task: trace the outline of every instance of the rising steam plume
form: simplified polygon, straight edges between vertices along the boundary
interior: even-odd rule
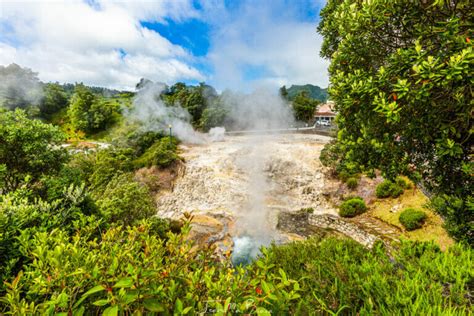
[[[268,178],[264,170],[267,162],[265,143],[273,136],[258,135],[243,138],[242,149],[243,154],[235,157],[235,163],[248,178],[247,198],[239,210],[234,210],[233,214],[237,214],[236,229],[238,235],[235,239],[234,258],[242,256],[244,261],[257,256],[260,246],[269,244],[276,236],[275,228],[269,222],[270,210],[265,203],[269,188]],[[190,123],[191,118],[188,112],[179,105],[167,106],[160,100],[159,95],[167,87],[163,84],[150,83],[139,91],[134,101],[134,108],[129,114],[130,118],[140,121],[143,129],[156,131],[167,129],[168,124],[172,125],[176,136],[186,142],[202,144],[208,141],[222,140],[225,129],[221,127],[216,127],[207,135],[195,131]],[[246,130],[257,130],[278,129],[290,127],[294,123],[292,110],[282,98],[268,89],[259,89],[249,94],[243,94],[227,91],[221,94],[221,100],[230,109],[228,117],[235,129]],[[234,262],[240,262],[237,258]]]

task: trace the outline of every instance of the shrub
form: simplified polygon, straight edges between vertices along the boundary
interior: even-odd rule
[[[444,218],[444,226],[449,233],[456,239],[460,241],[465,241],[474,247],[474,231],[473,227],[474,219],[474,196],[462,197],[454,195],[440,195],[434,197],[431,202],[431,208],[434,210]]]
[[[102,215],[107,222],[119,222],[127,225],[139,220],[152,216],[155,212],[155,206],[147,188],[134,181],[132,174],[127,173],[125,174],[121,174],[115,177],[106,185],[104,190],[98,194],[94,194],[97,200],[97,204],[100,209]]]
[[[395,184],[392,184],[390,192],[391,197],[395,198],[398,197],[403,194],[404,190],[402,187],[397,184],[393,183]]]
[[[397,184],[394,183],[389,180],[384,180],[383,182],[379,184],[376,188],[376,196],[379,198],[396,197],[400,196],[403,192],[403,188]]]
[[[28,263],[12,282],[8,284],[7,295],[1,298],[0,313],[4,310],[7,314],[40,315],[66,314],[77,315],[133,315],[137,314],[168,315],[194,315],[213,310],[229,311],[233,314],[252,314],[257,311],[268,316],[268,309],[277,315],[291,314],[290,309],[300,297],[298,283],[288,278],[283,270],[258,268],[268,266],[264,258],[258,259],[254,268],[233,270],[228,263],[218,261],[209,249],[191,250],[193,245],[187,238],[189,223],[183,228],[184,233],[169,233],[166,240],[151,234],[148,220],[131,227],[117,226],[104,231],[98,242],[82,238],[87,227],[80,230],[73,238],[59,229],[49,233],[41,232],[22,237],[22,255],[35,258],[35,262]]]
[[[409,231],[421,228],[427,216],[424,212],[416,209],[411,208],[407,208],[400,214],[399,219],[400,223]]]
[[[401,188],[406,189],[410,189],[412,186],[410,182],[406,180],[402,177],[398,176],[395,180],[395,183],[401,187]]]
[[[401,242],[400,249],[391,254],[380,244],[376,244],[372,251],[368,251],[361,245],[352,240],[333,238],[316,239],[312,238],[307,241],[282,245],[273,245],[266,255],[268,264],[276,265],[273,269],[283,269],[289,278],[299,281],[301,298],[295,306],[292,315],[333,315],[342,310],[341,315],[393,315],[414,314],[423,315],[452,313],[457,314],[469,313],[471,307],[469,295],[463,296],[471,291],[465,282],[472,279],[472,268],[473,262],[472,249],[462,244],[457,244],[443,252],[433,243]],[[449,283],[449,291],[442,291],[446,288]],[[413,293],[420,293],[413,297]]]
[[[340,205],[339,212],[340,216],[345,217],[353,217],[357,215],[361,214],[367,210],[367,208],[363,199],[358,197],[354,198],[352,198],[348,200],[347,200]]]
[[[167,167],[169,166],[178,159],[178,155],[176,154],[177,144],[177,140],[174,138],[164,137],[154,143],[151,147],[147,149],[143,155],[134,161],[134,164],[136,168],[155,166],[163,167]]]
[[[358,182],[357,178],[353,177],[349,177],[351,178],[348,178],[346,182],[347,186],[349,189],[353,189],[357,188],[358,184]]]

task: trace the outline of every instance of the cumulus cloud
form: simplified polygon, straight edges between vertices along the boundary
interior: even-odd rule
[[[302,19],[301,5],[302,1],[287,1],[273,0],[271,1],[244,1],[235,8],[230,8],[220,1],[207,2],[205,8],[206,16],[215,27],[211,37],[211,47],[208,57],[214,71],[212,82],[220,88],[224,85],[241,88],[247,90],[256,85],[264,85],[275,86],[312,83],[324,87],[328,86],[327,61],[319,57],[319,52],[323,38],[316,32],[317,18],[309,19]],[[316,11],[323,5],[325,1],[314,1],[308,4]]]
[[[43,81],[82,82],[94,85],[127,89],[131,89],[142,76],[155,80],[172,83],[178,80],[205,80],[204,76],[192,65],[194,58],[191,54],[180,46],[173,44],[158,33],[141,26],[140,20],[163,22],[165,18],[180,20],[197,17],[198,13],[189,1],[172,0],[139,2],[121,2],[102,0],[88,3],[81,1],[52,1],[0,2],[0,64],[8,64],[12,62],[35,69]]]
[[[324,0],[305,0],[293,1],[281,0],[241,1],[205,0],[115,1],[111,0],[27,1],[8,1],[0,1],[0,65],[7,65],[13,62],[37,71],[42,81],[76,82],[122,89],[132,89],[142,76],[155,81],[171,84],[177,81],[205,81],[220,89],[253,90],[255,86],[272,86],[313,83],[325,87],[328,83],[327,62],[318,56],[322,40],[316,32],[316,14],[309,20],[306,11],[317,12]],[[156,22],[166,24],[170,19],[178,23],[196,19],[209,25],[209,50],[206,55],[197,57],[184,47],[172,43],[157,32],[143,26],[141,22]]]

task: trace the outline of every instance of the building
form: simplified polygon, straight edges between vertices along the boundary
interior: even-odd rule
[[[314,113],[315,125],[319,125],[326,126],[332,125],[336,115],[336,111],[335,113],[334,108],[335,105],[333,101],[328,101],[325,103],[320,105]]]

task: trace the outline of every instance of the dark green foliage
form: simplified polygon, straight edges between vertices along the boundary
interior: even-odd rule
[[[283,87],[279,89],[282,96],[286,95],[288,100],[292,101],[299,93],[303,92],[307,93],[307,96],[312,99],[318,100],[321,102],[325,102],[328,98],[328,94],[327,89],[323,89],[317,86],[311,85],[312,84],[308,84],[304,85],[293,85],[289,88],[284,87],[285,89],[282,94],[282,91]]]
[[[134,165],[136,168],[153,166],[166,167],[170,166],[173,163],[179,158],[176,152],[177,144],[177,140],[174,138],[165,137],[157,141],[149,148],[144,152],[144,154],[134,161]]]
[[[440,214],[444,219],[444,226],[449,233],[457,239],[467,241],[470,245],[474,245],[474,196],[461,197],[453,195],[440,195],[433,198],[431,202],[432,208]]]
[[[49,83],[44,85],[43,91],[44,95],[40,105],[40,110],[43,117],[49,117],[53,114],[68,106],[68,97],[62,86],[57,83]]]
[[[379,198],[384,198],[391,197],[395,198],[403,194],[403,188],[399,185],[389,180],[385,180],[378,185],[377,184],[376,191],[376,196]]]
[[[310,98],[306,91],[301,91],[293,98],[292,106],[296,119],[303,122],[312,122],[314,117],[314,113],[320,101]]]
[[[75,87],[75,92],[70,101],[70,105],[68,111],[68,115],[72,125],[75,129],[83,131],[87,133],[94,133],[104,130],[114,124],[118,119],[120,108],[118,103],[114,100],[110,99],[106,99],[94,94],[89,88],[81,84],[80,84]]]
[[[88,178],[88,182],[94,191],[101,191],[112,179],[112,178],[118,174],[126,172],[131,172],[134,168],[133,166],[134,150],[130,148],[114,147],[113,148],[100,150],[90,158],[83,161],[86,164],[91,162],[91,168],[85,169],[90,173],[86,175]]]
[[[457,245],[442,253],[437,245],[426,243],[402,242],[399,250],[390,254],[378,243],[371,252],[354,241],[327,238],[322,240],[312,239],[302,243],[295,243],[279,246],[273,245],[270,251],[265,252],[267,263],[275,265],[272,269],[284,269],[288,278],[299,280],[301,299],[295,302],[293,313],[297,315],[328,314],[340,311],[344,315],[397,315],[460,314],[467,313],[472,307],[469,293],[472,280],[472,250],[462,245]]]
[[[417,229],[422,227],[424,222],[427,217],[425,213],[423,211],[411,208],[407,208],[400,214],[399,219],[400,223],[409,231]]]
[[[351,177],[347,179],[346,184],[349,189],[353,189],[357,188],[358,184],[358,179],[354,177]]]
[[[359,2],[331,0],[321,12],[321,21],[317,30],[325,37],[320,54],[330,60],[330,94],[338,112],[338,141],[343,149],[345,159],[352,161],[365,170],[379,169],[385,177],[392,179],[399,174],[407,174],[415,184],[420,180],[425,188],[433,195],[448,195],[465,200],[474,194],[472,124],[472,78],[474,59],[472,36],[472,22],[474,18],[471,1],[437,1],[379,0]],[[474,222],[474,214],[465,208],[459,210],[462,214],[449,213],[451,223],[457,223],[459,217]]]
[[[202,114],[200,125],[203,131],[209,131],[212,127],[223,126],[225,125],[227,117],[230,111],[230,109],[222,102],[216,101],[211,105],[204,110]]]
[[[16,190],[21,185],[26,185],[31,186],[44,175],[52,175],[59,171],[62,167],[62,163],[66,161],[68,156],[66,150],[60,147],[64,139],[64,135],[58,128],[40,121],[28,119],[25,111],[17,109],[13,111],[0,112],[0,161],[2,165],[2,179],[5,185],[0,189],[0,193],[4,193]]]
[[[100,210],[102,218],[107,222],[115,222],[127,225],[141,219],[147,218],[153,215],[156,211],[156,207],[147,188],[133,180],[133,175],[125,173],[115,176],[106,184],[104,188],[95,195],[97,205]]]
[[[129,135],[127,135],[127,146],[132,147],[135,151],[135,156],[140,156],[157,141],[166,136],[165,132],[161,131],[156,132],[154,131],[144,131],[146,132],[138,131],[134,131]]]
[[[412,187],[410,183],[400,176],[398,176],[397,178],[396,176],[395,182],[397,185],[404,189],[410,189]]]
[[[98,226],[102,221],[94,216],[98,214],[94,203],[84,186],[78,187],[71,186],[63,188],[61,198],[50,202],[31,198],[34,194],[30,191],[19,190],[15,192],[0,196],[0,278],[4,280],[16,274],[20,270],[23,263],[28,261],[32,258],[22,256],[20,249],[22,245],[19,236],[27,236],[36,231],[49,231],[56,228],[60,228],[66,232],[70,232],[74,231],[76,226],[84,223],[96,222]],[[0,284],[0,293],[2,292],[4,284]],[[89,219],[85,218],[89,215]]]
[[[342,203],[339,208],[339,215],[343,217],[353,217],[363,213],[367,210],[367,208],[363,199],[359,197],[355,197],[347,200]]]

